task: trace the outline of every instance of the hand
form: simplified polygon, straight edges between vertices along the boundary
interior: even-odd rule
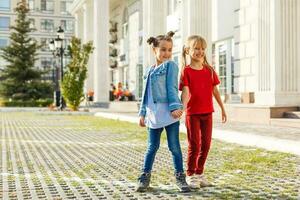
[[[181,109],[177,109],[179,110],[175,110],[171,112],[172,117],[175,119],[180,118],[182,116],[183,112]]]
[[[222,110],[222,123],[225,123],[227,120],[227,116],[225,110]]]
[[[145,117],[143,116],[141,116],[139,122],[139,126],[144,127],[145,127]]]

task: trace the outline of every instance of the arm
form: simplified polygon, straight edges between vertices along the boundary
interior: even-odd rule
[[[183,110],[186,110],[187,106],[188,103],[190,99],[189,92],[189,88],[187,86],[183,86],[182,91],[181,98],[183,105]]]
[[[172,111],[182,109],[182,105],[179,99],[178,94],[178,74],[179,70],[177,64],[171,61],[169,61],[169,62],[165,64],[169,65],[167,70],[166,79],[167,79],[166,84],[167,93],[168,99],[169,109],[172,113]]]
[[[147,82],[147,79],[149,71],[149,68],[146,68],[145,73],[143,76],[143,88],[142,99],[140,103],[139,113],[138,114],[140,118],[139,123],[139,124],[141,127],[145,127],[145,123],[146,107],[144,102],[145,100],[146,90],[147,84],[146,86]]]
[[[227,120],[227,117],[223,103],[221,99],[220,94],[216,86],[214,86],[213,89],[213,95],[221,109],[222,113],[222,121],[224,124]]]

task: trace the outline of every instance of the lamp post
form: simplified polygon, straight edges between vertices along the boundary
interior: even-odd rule
[[[62,84],[64,72],[63,74],[63,62],[64,50],[63,45],[64,35],[64,31],[60,26],[57,32],[57,38],[56,38],[49,43],[49,47],[51,51],[52,51],[54,56],[59,56],[60,58],[60,64],[61,62],[60,71],[60,78],[61,82],[60,83]],[[60,87],[58,87],[58,91],[56,94],[56,96],[59,91],[60,99],[59,109],[62,110],[65,108],[65,105],[63,97],[61,93]],[[58,84],[56,85],[58,86]]]

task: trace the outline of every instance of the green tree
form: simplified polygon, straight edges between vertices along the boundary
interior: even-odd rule
[[[41,47],[34,38],[30,38],[29,34],[36,30],[30,27],[30,21],[27,16],[29,11],[25,0],[18,3],[15,11],[17,14],[17,18],[15,21],[15,25],[10,27],[11,32],[10,39],[10,45],[1,49],[2,50],[1,57],[3,57],[7,64],[2,70],[0,75],[1,79],[0,94],[7,98],[11,98],[15,100],[34,100],[42,98],[45,98],[45,95],[50,96],[53,94],[53,90],[50,84],[45,82],[41,81],[41,77],[44,72],[40,70],[35,67],[35,62],[37,59],[37,52]]]
[[[84,99],[84,93],[83,89],[84,85],[84,82],[87,77],[87,65],[89,58],[90,54],[92,53],[94,48],[92,42],[89,42],[85,44],[82,44],[80,39],[73,36],[71,40],[71,44],[69,47],[69,51],[71,58],[71,62],[67,66],[67,70],[64,75],[61,87],[62,94],[69,107],[73,110],[78,110],[79,105]]]

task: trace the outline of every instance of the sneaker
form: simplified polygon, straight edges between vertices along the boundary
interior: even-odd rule
[[[190,175],[192,176],[187,176],[186,179],[187,183],[190,187],[192,189],[196,189],[200,188],[199,181],[199,180],[196,175]]]
[[[184,173],[182,172],[177,173],[175,174],[176,180],[176,184],[178,188],[180,191],[181,192],[190,192],[191,190],[189,186],[186,181],[186,177]]]
[[[200,187],[209,187],[214,185],[208,181],[203,174],[199,175],[196,175],[196,176],[200,183]]]
[[[144,173],[146,172],[142,173],[138,179],[138,186],[136,190],[138,192],[145,192],[148,188],[150,184],[151,174],[152,173]]]

